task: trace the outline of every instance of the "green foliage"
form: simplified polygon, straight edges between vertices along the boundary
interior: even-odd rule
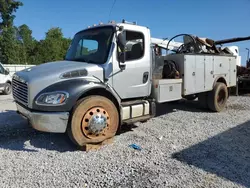
[[[8,0],[0,0],[0,62],[7,64],[39,64],[47,62],[54,61],[63,60],[71,41],[72,40],[64,37],[61,29],[57,27],[49,29],[47,33],[45,33],[45,39],[39,41],[35,40],[32,36],[32,30],[25,24],[18,27],[13,26],[13,21],[15,17],[13,14],[19,7],[23,5],[20,1]]]
[[[13,64],[22,62],[24,60],[25,52],[24,52],[20,43],[20,42],[15,39],[15,32],[14,28],[4,28],[0,37],[0,61],[3,63]]]
[[[34,52],[33,51],[35,47],[35,41],[32,36],[32,32],[28,26],[24,24],[17,28],[17,38],[19,38],[21,39],[20,44],[21,44],[21,48],[24,54],[24,62],[22,63],[27,64],[25,63],[29,64],[31,63],[33,59],[31,58],[34,56]]]
[[[0,26],[1,30],[3,28],[7,28],[12,27],[13,23],[13,21],[15,17],[13,14],[19,7],[23,5],[22,2],[13,0],[0,0],[0,13],[1,19]]]
[[[37,58],[35,64],[46,63],[44,62],[54,61],[63,60],[63,59],[70,44],[71,40],[72,39],[68,39],[64,38],[62,32],[60,28],[51,28],[46,34],[45,40],[41,40],[36,46]]]

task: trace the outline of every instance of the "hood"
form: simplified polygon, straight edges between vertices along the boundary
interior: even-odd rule
[[[95,64],[91,64],[82,62],[70,61],[54,61],[56,62],[52,62],[46,63],[25,69],[21,71],[18,71],[16,74],[22,78],[27,82],[30,83],[36,80],[44,79],[48,79],[59,78],[60,75],[69,71],[79,70],[81,69],[85,69],[89,72],[89,76],[94,74],[97,77],[102,80],[103,80],[102,74],[96,74],[96,72],[103,72],[103,68],[100,66]]]
[[[16,72],[15,74],[23,80],[27,82],[29,86],[29,104],[32,99],[43,89],[57,82],[63,81],[60,77],[62,74],[70,71],[86,69],[88,73],[88,77],[94,76],[100,79],[101,80],[103,80],[103,69],[101,65],[92,64],[88,63],[72,61],[58,61],[54,62],[51,62],[28,68],[21,71]]]

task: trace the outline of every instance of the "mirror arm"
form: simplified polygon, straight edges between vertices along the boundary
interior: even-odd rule
[[[126,64],[122,63],[124,64],[119,64],[119,68],[120,66],[121,71],[125,70],[126,66]]]
[[[125,63],[125,59],[124,54],[125,56],[124,52],[119,52],[117,49],[118,55],[118,59],[119,67],[121,70],[125,70],[126,64]]]

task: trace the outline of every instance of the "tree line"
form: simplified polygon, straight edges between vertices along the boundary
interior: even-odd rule
[[[48,30],[45,34],[45,39],[37,41],[32,35],[32,30],[25,24],[18,26],[14,26],[13,23],[15,16],[14,14],[19,7],[23,6],[23,3],[21,1],[9,0],[0,0],[0,62],[4,64],[33,64],[35,65],[51,61],[59,60],[63,60],[63,59],[70,44],[71,40],[70,38],[65,38],[60,27],[54,27]]]

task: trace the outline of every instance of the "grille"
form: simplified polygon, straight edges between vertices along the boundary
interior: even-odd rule
[[[28,104],[28,87],[26,83],[20,81],[15,78],[14,77],[12,81],[12,85],[13,95],[14,99],[26,105]]]

